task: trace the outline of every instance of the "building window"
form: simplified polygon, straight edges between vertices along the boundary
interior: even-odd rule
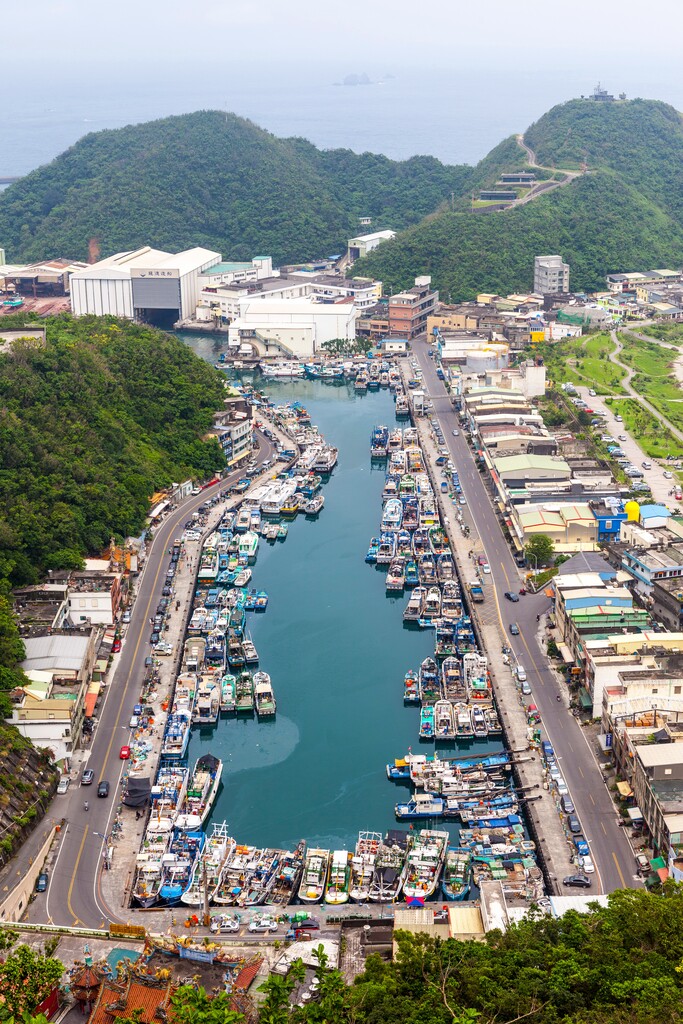
[[[681,694],[681,689],[682,689],[680,685],[676,685],[675,687],[674,685],[674,694]]]

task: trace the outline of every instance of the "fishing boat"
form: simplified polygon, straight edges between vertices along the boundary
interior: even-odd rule
[[[403,699],[405,704],[420,704],[419,686],[418,675],[414,670],[409,670],[404,677],[404,694]]]
[[[358,373],[354,382],[354,390],[358,393],[364,393],[368,391],[369,376],[363,371]]]
[[[240,536],[238,546],[238,551],[240,555],[246,556],[249,562],[255,561],[258,550],[259,538],[257,533],[251,530],[247,530],[244,534]]]
[[[471,714],[471,710],[467,704],[463,703],[454,704],[454,709],[456,724],[456,733],[457,739],[467,739],[474,736]]]
[[[451,702],[447,700],[438,700],[434,706],[434,735],[436,740],[450,740],[456,738],[456,730],[453,712],[453,708]]]
[[[426,553],[430,553],[428,531],[419,527],[413,533],[412,539],[413,553],[418,562],[421,555]]]
[[[376,563],[380,542],[378,538],[372,537],[365,558],[365,562],[371,564]]]
[[[397,535],[397,555],[406,559],[411,555],[412,549],[412,539],[410,534],[406,529],[401,529]]]
[[[457,583],[453,580],[446,580],[442,586],[442,617],[454,621],[460,619],[462,615],[463,608],[460,589]]]
[[[439,556],[448,549],[448,538],[444,529],[441,526],[435,525],[429,528],[429,535],[430,545],[432,552],[435,556]]]
[[[286,523],[280,523],[277,528],[277,540],[284,540],[288,535],[288,527]]]
[[[136,905],[146,909],[152,906],[157,902],[162,881],[164,862],[173,837],[173,826],[170,818],[157,818],[150,821],[144,835],[141,850],[137,855],[131,892],[133,900]]]
[[[464,900],[469,893],[471,885],[471,855],[469,851],[449,846],[446,856],[442,881],[442,893],[444,898],[448,900]]]
[[[437,573],[439,581],[444,584],[455,580],[456,574],[454,559],[450,551],[447,550],[442,552],[439,556],[437,564]]]
[[[463,702],[466,698],[466,688],[462,676],[460,662],[458,658],[454,656],[449,656],[444,659],[441,669],[442,686],[445,699],[451,702]]]
[[[404,831],[390,829],[377,851],[369,896],[370,902],[383,903],[390,903],[396,901],[400,893],[403,877],[402,873],[404,868],[408,849],[413,837]]]
[[[237,844],[230,860],[225,866],[218,884],[213,895],[213,902],[218,905],[237,905],[240,896],[250,882],[257,865],[264,851],[253,846]]]
[[[376,426],[373,430],[371,437],[371,458],[375,460],[381,460],[387,458],[387,449],[389,433],[387,426]]]
[[[427,593],[424,600],[421,618],[427,621],[430,621],[439,617],[441,608],[441,592],[439,586],[432,586],[427,588]]]
[[[221,684],[217,675],[202,675],[198,685],[192,720],[194,725],[204,726],[216,724],[220,712]]]
[[[498,736],[502,735],[503,731],[501,723],[495,708],[491,707],[484,708],[484,713],[488,735],[491,736]]]
[[[390,563],[386,578],[385,586],[387,591],[403,591],[405,580],[405,557],[397,556]]]
[[[224,667],[226,656],[226,644],[224,632],[214,629],[208,634],[206,644],[204,659],[207,664],[211,666]]]
[[[268,605],[269,599],[267,592],[263,591],[259,591],[256,593],[255,606],[255,611],[259,612],[263,612],[267,609]]]
[[[228,662],[231,668],[239,668],[245,665],[245,656],[242,637],[237,635],[232,635],[228,637]]]
[[[270,893],[276,882],[283,851],[273,848],[266,848],[257,852],[251,869],[243,881],[240,892],[236,895],[235,906],[248,908],[261,905],[267,901]]]
[[[419,574],[417,562],[411,557],[406,561],[405,568],[405,578],[404,585],[406,589],[416,587],[419,583]]]
[[[455,632],[453,624],[442,618],[437,620],[433,620],[433,625],[435,629],[435,658],[442,659],[449,657],[455,657],[457,654],[457,645],[455,639]]]
[[[245,637],[242,642],[243,651],[245,664],[256,664],[259,660],[258,652],[253,642],[249,637]]]
[[[356,903],[365,903],[369,898],[378,853],[382,840],[382,834],[378,832],[360,831],[351,863],[351,877],[349,889],[349,898]]]
[[[269,674],[263,671],[257,671],[253,676],[256,713],[259,718],[272,717],[276,714],[276,700],[273,691]]]
[[[346,850],[334,850],[331,855],[325,892],[325,903],[329,905],[340,905],[348,902],[351,877],[351,867],[352,855]]]
[[[244,671],[237,677],[236,692],[236,710],[238,714],[252,714],[254,710],[254,687],[253,676],[250,671]]]
[[[246,587],[251,580],[252,576],[252,570],[248,567],[244,567],[236,573],[233,583],[235,587],[241,588]]]
[[[407,857],[403,890],[406,901],[416,898],[426,900],[433,896],[436,891],[446,854],[449,837],[449,832],[423,829],[416,836]]]
[[[437,580],[435,559],[432,554],[425,552],[418,557],[418,572],[421,585],[430,586],[436,584]]]
[[[419,504],[417,498],[411,495],[407,495],[402,498],[403,508],[403,527],[409,532],[416,530],[419,522]]]
[[[189,782],[184,802],[177,815],[174,823],[176,828],[189,832],[200,829],[203,825],[215,801],[220,786],[223,766],[221,760],[210,754],[205,754],[198,759]]]
[[[330,474],[336,465],[338,458],[338,449],[332,446],[324,446],[318,450],[313,466],[313,470],[324,475]]]
[[[306,854],[303,872],[298,894],[300,900],[305,903],[316,903],[320,901],[324,892],[330,855],[328,850],[314,848],[308,850]]]
[[[399,530],[402,522],[403,509],[402,502],[397,498],[389,498],[385,503],[383,513],[381,527],[382,531],[386,532]]]
[[[445,802],[441,797],[429,793],[417,792],[407,801],[395,804],[395,814],[398,820],[421,820],[443,817]]]
[[[397,475],[389,472],[386,477],[381,499],[386,500],[392,498],[397,497],[399,489],[400,477]]]
[[[421,616],[423,603],[427,593],[427,589],[423,587],[416,587],[412,592],[406,607],[403,613],[403,621],[417,621]]]
[[[242,506],[239,511],[234,525],[234,529],[236,532],[243,533],[247,532],[250,528],[250,517],[251,509],[245,506]]]
[[[420,714],[419,736],[421,740],[433,740],[435,729],[435,709],[433,704],[423,704]]]
[[[202,852],[206,838],[203,831],[176,831],[168,852],[165,856],[158,896],[158,902],[171,906],[177,905],[190,883],[195,860]]]
[[[201,854],[195,858],[189,884],[180,897],[180,902],[189,906],[202,906],[205,900],[212,901],[213,894],[219,885],[226,861],[231,857],[236,845],[235,840],[229,836],[226,822],[214,824],[212,834],[206,841]]]
[[[472,725],[474,737],[478,739],[482,739],[488,737],[488,730],[484,713],[484,710],[480,707],[474,706],[472,709]]]
[[[320,494],[317,494],[304,504],[303,510],[306,516],[312,517],[318,515],[324,506],[324,496]]]
[[[375,560],[377,564],[389,564],[395,556],[396,544],[396,534],[392,532],[383,532],[380,537],[380,542]]]
[[[172,820],[177,807],[181,805],[185,797],[189,774],[189,770],[185,765],[175,764],[162,764],[150,792],[150,826],[155,820],[158,822],[166,818]]]
[[[299,884],[304,865],[306,844],[302,839],[294,851],[280,851],[280,855],[274,881],[267,893],[265,902],[269,905],[288,905],[294,901]]]
[[[234,712],[236,708],[236,677],[228,673],[223,676],[221,682],[221,687],[220,708],[221,712],[228,713]]]
[[[399,427],[397,427],[390,432],[388,442],[388,449],[390,453],[402,449],[403,445],[403,430]]]
[[[180,710],[172,712],[168,716],[161,749],[161,757],[166,760],[182,760],[186,753],[190,735],[191,720],[192,712],[191,707],[185,707]]]
[[[438,666],[433,657],[426,657],[421,664],[419,672],[419,685],[420,699],[423,704],[436,702],[442,696],[441,691]]]

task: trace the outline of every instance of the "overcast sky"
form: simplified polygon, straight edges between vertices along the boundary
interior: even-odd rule
[[[46,62],[51,70],[60,63],[68,74],[83,62],[141,62],[174,59],[181,63],[201,62],[207,75],[234,61],[250,64],[253,75],[263,73],[262,61],[329,63],[334,66],[388,64],[395,69],[399,64],[478,67],[493,60],[515,67],[561,70],[574,63],[615,65],[618,59],[659,66],[664,74],[675,75],[675,49],[683,23],[681,0],[661,0],[650,10],[634,0],[611,3],[589,0],[553,4],[546,0],[527,0],[519,5],[506,0],[435,0],[423,5],[410,0],[346,0],[342,3],[271,0],[213,0],[205,4],[180,0],[34,0],[28,5],[3,3],[3,59],[28,71],[27,60]]]
[[[86,133],[207,108],[230,110],[281,136],[300,135],[325,148],[345,147],[403,158],[422,152],[452,163],[476,162],[504,137],[523,130],[553,105],[590,92],[599,80],[612,92],[664,100],[683,111],[683,80],[677,51],[683,27],[683,0],[662,0],[650,11],[634,0],[613,4],[584,0],[552,5],[548,0],[530,0],[516,5],[507,0],[436,0],[422,5],[412,0],[346,0],[345,4],[305,0],[210,0],[205,4],[182,0],[31,0],[30,6],[2,3],[2,52],[6,102],[0,106],[0,176],[22,174],[52,159]],[[371,86],[338,87],[343,78],[366,73]]]

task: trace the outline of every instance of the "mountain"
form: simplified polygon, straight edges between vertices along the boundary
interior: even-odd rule
[[[500,212],[468,208],[471,188],[494,184],[501,170],[529,168],[526,153],[513,138],[492,152],[471,174],[465,191],[453,204],[455,212],[446,211],[402,233],[354,265],[354,274],[376,276],[390,290],[408,286],[416,274],[430,273],[443,298],[454,301],[471,298],[481,291],[504,293],[531,288],[534,255],[559,252],[570,265],[572,290],[600,288],[606,273],[683,264],[683,124],[680,114],[665,103],[641,100],[607,103],[576,99],[552,109],[527,130],[523,139],[542,168],[534,168],[537,177],[564,179],[561,185],[529,202]],[[559,171],[577,172],[574,177]]]
[[[0,238],[10,261],[60,256],[87,259],[91,239],[95,239],[103,256],[145,244],[175,250],[199,244],[220,251],[227,259],[250,259],[259,252],[274,256],[276,263],[305,260],[344,251],[347,239],[359,231],[358,217],[372,217],[373,228],[403,228],[417,222],[464,189],[471,168],[446,166],[430,156],[398,162],[379,155],[341,150],[321,151],[304,139],[279,139],[238,116],[212,111],[200,112],[88,135],[52,162],[23,178],[0,194]]]
[[[224,400],[224,377],[176,339],[146,326],[105,318],[63,316],[39,321],[48,330],[45,345],[26,340],[13,342],[9,351],[0,354],[0,594],[4,577],[14,584],[33,583],[45,570],[78,566],[84,555],[104,548],[112,535],[137,535],[143,527],[151,495],[161,487],[192,476],[207,477],[226,463],[217,442],[203,440]],[[11,330],[25,326],[26,315],[3,318],[3,326]]]

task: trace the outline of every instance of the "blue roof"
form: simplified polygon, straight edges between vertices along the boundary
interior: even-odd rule
[[[665,505],[659,504],[651,504],[649,505],[644,505],[640,507],[640,515],[641,519],[644,519],[660,517],[670,517],[671,513]]]

